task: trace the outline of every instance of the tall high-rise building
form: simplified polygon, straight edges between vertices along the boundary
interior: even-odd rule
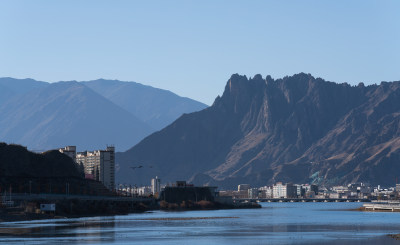
[[[157,175],[156,178],[151,179],[151,191],[153,195],[159,194],[161,190],[161,181],[158,177]]]
[[[92,178],[103,183],[108,189],[113,190],[115,187],[115,146],[107,146],[106,150],[98,150],[92,151],[78,152],[76,156],[76,162],[83,165],[85,174],[87,178]]]

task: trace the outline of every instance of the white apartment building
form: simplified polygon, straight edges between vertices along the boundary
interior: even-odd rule
[[[106,150],[98,150],[92,151],[78,152],[76,156],[76,162],[82,164],[83,164],[85,174],[87,178],[92,178],[103,183],[109,190],[113,190],[115,187],[115,146],[107,146]]]
[[[273,198],[286,198],[287,196],[287,190],[286,185],[285,185],[281,182],[277,182],[277,183],[273,185]]]

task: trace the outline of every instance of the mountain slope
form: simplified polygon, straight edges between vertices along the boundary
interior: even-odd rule
[[[48,83],[36,81],[32,79],[17,79],[6,77],[2,77],[4,78],[0,78],[0,106],[8,100],[17,95],[19,95],[24,94],[32,90],[42,88],[48,85]]]
[[[12,91],[16,94],[24,94],[31,91],[31,90],[43,88],[49,85],[48,83],[34,80],[32,79],[16,79],[8,77],[2,77],[4,78],[0,78],[0,86],[2,86]]]
[[[84,84],[103,96],[131,113],[149,125],[155,130],[159,130],[171,123],[184,113],[202,110],[208,106],[206,105],[191,99],[181,97],[169,91],[155,88],[132,82],[124,82],[116,80],[108,80],[100,79],[95,81],[84,82]]]
[[[80,150],[104,148],[108,144],[118,142],[117,149],[123,150],[134,144],[152,131],[149,127],[129,113],[88,88],[82,84],[75,82],[58,82],[37,90],[33,90],[29,93],[13,97],[0,107],[0,136],[1,140],[25,145],[32,149],[44,150],[67,145],[77,145]]]
[[[30,79],[17,79],[5,77],[0,79],[0,140],[27,145],[30,149],[45,150],[71,144],[76,145],[82,150],[89,149],[104,148],[106,144],[115,143],[117,151],[123,151],[131,147],[149,134],[169,124],[183,113],[202,109],[207,106],[190,99],[180,97],[170,92],[135,83],[105,80],[99,80],[87,82],[60,82],[51,84]]]
[[[12,90],[7,87],[4,86],[0,84],[0,105],[1,105],[6,101],[14,96],[15,96],[16,93]]]
[[[127,181],[128,177],[135,180],[136,184],[146,184],[151,176],[157,175],[165,181],[188,179],[200,184],[209,183],[231,188],[242,182],[258,185],[270,184],[276,181],[310,182],[332,184],[341,184],[356,181],[366,181],[376,184],[393,184],[395,179],[400,173],[400,138],[399,125],[400,105],[399,82],[381,84],[366,87],[362,84],[354,86],[329,82],[303,73],[275,80],[268,76],[265,80],[259,75],[249,80],[245,76],[233,75],[227,84],[223,96],[217,98],[212,106],[202,111],[185,115],[161,131],[153,134],[128,151],[117,155],[117,159],[122,169],[117,176],[121,182]],[[127,167],[134,164],[149,166],[148,170],[128,171]]]

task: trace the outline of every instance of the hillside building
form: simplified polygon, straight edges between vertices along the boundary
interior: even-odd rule
[[[67,146],[63,148],[58,149],[60,150],[58,151],[70,157],[74,160],[75,163],[76,161],[76,146]]]

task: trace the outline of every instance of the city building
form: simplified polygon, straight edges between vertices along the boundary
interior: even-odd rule
[[[135,191],[134,189],[134,193],[140,196],[148,196],[152,194],[152,186],[144,186],[142,187],[137,187]]]
[[[219,195],[217,191],[217,187],[213,186],[195,186],[192,184],[187,184],[186,181],[177,181],[176,185],[171,186],[167,186],[163,189],[159,195],[159,199],[165,201],[169,203],[182,203],[183,201],[187,202],[189,201],[196,202],[204,200],[205,201],[209,201],[213,202]]]
[[[305,192],[306,192],[304,187],[302,186],[304,185],[298,184],[296,186],[295,184],[296,190],[296,195],[298,198],[303,197],[305,196]]]
[[[106,186],[109,190],[113,190],[115,187],[115,146],[107,146],[106,150],[100,150],[80,152],[76,153],[76,162],[83,165],[86,178],[96,180],[102,182],[104,186]]]
[[[297,198],[297,186],[292,184],[293,183],[287,183],[286,186],[286,198]]]
[[[286,185],[282,185],[284,184],[281,182],[277,182],[277,183],[273,185],[273,198],[285,198],[286,196]]]
[[[263,186],[265,187],[261,187],[259,188],[260,194],[259,193],[260,197],[261,198],[272,198],[273,196],[273,188],[270,186]]]
[[[161,190],[161,181],[158,177],[157,175],[156,178],[151,179],[151,193],[154,195],[159,194]]]
[[[255,199],[259,197],[259,189],[257,188],[251,188],[249,189],[248,190],[248,198]]]
[[[239,184],[238,187],[238,191],[248,191],[250,188],[250,184]]]
[[[292,183],[288,183],[284,185],[282,182],[278,182],[274,185],[273,186],[273,198],[296,198],[297,196],[297,186],[293,185]]]

